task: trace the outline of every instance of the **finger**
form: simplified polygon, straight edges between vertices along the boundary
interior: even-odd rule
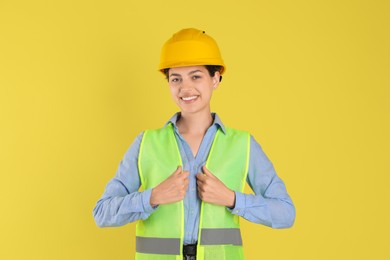
[[[203,200],[203,194],[199,189],[198,191],[198,195],[201,200]]]
[[[214,175],[205,167],[207,166],[203,166],[202,168],[205,175],[213,177]]]
[[[203,190],[204,189],[203,185],[204,187],[204,183],[200,181],[197,181],[197,186],[198,190]]]
[[[201,185],[197,185],[197,187],[198,193],[204,192],[203,191],[203,186]]]
[[[189,171],[183,171],[182,174],[184,178],[187,178],[189,175]]]
[[[197,180],[203,181],[205,178],[204,174],[202,173],[198,173],[196,176]]]
[[[189,180],[185,181],[184,185],[184,189],[187,190],[189,186],[189,181],[187,181]]]
[[[179,165],[173,174],[173,175],[177,175],[181,173],[182,171],[182,167],[183,166]]]

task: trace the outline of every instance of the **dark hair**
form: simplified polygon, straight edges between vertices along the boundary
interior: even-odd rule
[[[215,72],[221,72],[222,68],[222,66],[218,65],[204,65],[206,69],[207,69],[210,76],[213,77],[215,76]],[[169,68],[164,69],[163,71],[166,76],[167,80],[169,80]],[[222,81],[222,76],[220,76],[220,81]]]

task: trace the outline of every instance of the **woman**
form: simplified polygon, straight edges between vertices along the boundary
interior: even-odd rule
[[[213,92],[218,87],[226,68],[222,59],[216,42],[203,31],[191,28],[182,30],[174,34],[163,46],[159,69],[166,76],[172,97],[180,109],[162,128],[155,130],[147,130],[138,136],[127,152],[119,167],[115,177],[109,182],[102,197],[97,203],[94,212],[95,222],[102,227],[123,225],[137,220],[136,259],[244,259],[239,223],[240,216],[252,222],[276,228],[286,228],[292,226],[295,218],[295,209],[282,180],[277,176],[272,164],[262,150],[260,146],[249,133],[225,127],[216,113],[211,113],[210,103]],[[246,181],[256,195],[242,193]],[[138,191],[142,185],[143,191]]]

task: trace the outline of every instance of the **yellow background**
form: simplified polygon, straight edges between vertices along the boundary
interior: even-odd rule
[[[57,259],[133,259],[135,223],[118,228],[99,229],[94,223],[92,211],[106,184],[114,175],[121,158],[137,134],[145,129],[160,127],[177,109],[171,100],[163,77],[156,71],[161,46],[172,34],[182,28],[193,27],[205,30],[218,41],[227,66],[225,77],[213,100],[213,110],[217,111],[226,125],[251,131],[274,164],[279,175],[285,182],[298,211],[293,229],[275,230],[242,220],[246,259],[390,259],[390,194],[389,139],[390,90],[390,6],[389,1],[131,1],[19,1],[2,0],[0,7],[0,259]]]

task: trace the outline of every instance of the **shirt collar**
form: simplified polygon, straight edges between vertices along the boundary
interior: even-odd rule
[[[217,114],[213,112],[211,114],[214,120],[212,125],[214,125],[218,128],[219,127],[225,135],[226,131],[225,127],[221,120]],[[168,125],[168,124],[172,124],[175,128],[176,130],[177,128],[176,123],[178,119],[180,116],[180,112],[177,112],[170,118],[164,126],[164,127]]]

